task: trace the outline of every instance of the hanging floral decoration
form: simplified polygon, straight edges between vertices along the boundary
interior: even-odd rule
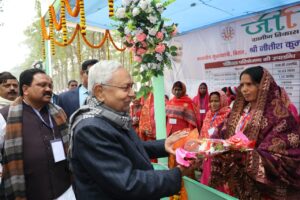
[[[67,27],[66,23],[65,10],[65,1],[63,0],[61,0],[61,19],[60,21],[62,25],[63,41],[64,46],[68,45],[67,44]]]
[[[70,4],[69,1],[70,0],[66,0],[65,3],[67,10],[70,16],[75,17],[77,17],[79,13],[80,9],[80,4],[81,0],[76,0],[76,3],[74,8],[72,9]]]
[[[49,12],[49,34],[50,42],[51,54],[54,55],[55,55],[55,51],[54,40],[54,30],[53,17],[51,12]]]
[[[46,55],[45,42],[43,35],[41,35],[41,39],[42,49],[42,59],[45,60],[46,59]]]
[[[72,8],[68,0],[60,0],[60,18],[58,19],[56,18],[56,14],[55,10],[53,6],[49,6],[49,22],[48,26],[50,31],[47,31],[45,20],[45,17],[41,17],[41,25],[42,39],[43,43],[42,46],[43,50],[45,47],[44,40],[50,40],[51,46],[51,54],[55,56],[55,45],[62,47],[66,46],[71,44],[74,40],[77,35],[77,41],[79,41],[81,35],[83,40],[89,47],[94,48],[100,48],[106,43],[104,41],[111,42],[114,48],[119,51],[123,51],[127,48],[119,48],[114,41],[111,35],[109,30],[105,30],[104,36],[99,43],[95,45],[88,41],[86,34],[86,24],[84,6],[84,0],[76,0],[74,8]],[[80,14],[80,23],[76,25],[76,26],[70,38],[68,38],[68,34],[66,20],[66,10],[70,16],[74,17],[78,17]],[[62,39],[55,39],[55,31],[62,31]],[[112,0],[108,0],[110,10],[109,15],[113,15],[113,12],[110,11],[114,4]],[[80,50],[77,54],[81,54]],[[78,48],[80,48],[80,44],[76,43],[79,45]],[[43,57],[44,59],[44,52]]]
[[[115,16],[114,15],[114,0],[108,0],[109,12],[109,17]]]
[[[169,41],[177,34],[176,24],[166,25],[165,22],[167,20],[162,17],[162,13],[170,3],[174,2],[174,0],[169,0],[162,2],[159,0],[122,0],[122,5],[115,11],[115,19],[119,22],[118,26],[118,30],[123,38],[125,46],[131,50],[134,54],[133,58],[136,63],[133,74],[139,82],[146,83],[150,81],[152,77],[162,75],[165,67],[171,68],[171,57],[176,55],[177,47],[169,45]],[[146,87],[142,87],[139,93],[146,93]]]
[[[77,52],[78,63],[82,63],[81,56],[81,45],[80,40],[80,36],[78,33],[77,38],[77,49],[76,54]]]
[[[82,35],[86,35],[86,22],[85,17],[84,4],[84,0],[80,0],[82,1],[79,1],[80,11],[80,23],[81,31]]]

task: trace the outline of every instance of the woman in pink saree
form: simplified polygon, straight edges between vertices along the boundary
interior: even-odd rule
[[[215,138],[227,139],[239,132],[243,133],[251,140],[255,140],[256,144],[254,149],[249,151],[230,151],[214,157],[212,163],[211,179],[210,184],[216,188],[227,188],[227,192],[240,199],[281,199],[299,199],[300,191],[300,130],[299,126],[292,115],[285,106],[280,95],[280,88],[267,70],[259,66],[246,69],[241,73],[239,90],[237,96],[234,106],[228,119],[225,120],[223,124],[218,127],[218,131],[212,136]]]

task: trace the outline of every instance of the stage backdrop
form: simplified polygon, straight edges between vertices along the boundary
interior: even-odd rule
[[[220,89],[225,86],[238,86],[240,72],[248,67],[260,65],[267,68],[275,78],[278,84],[286,89],[292,101],[299,110],[300,106],[300,3],[299,5],[282,9],[277,11],[259,15],[248,18],[221,24],[184,35],[176,38],[175,42],[182,50],[182,55],[177,58],[177,62],[173,62],[173,70],[165,72],[165,87],[166,93],[170,95],[172,85],[175,81],[180,80],[186,83],[188,94],[191,98],[196,95],[199,84],[203,81],[207,83],[210,92]]]

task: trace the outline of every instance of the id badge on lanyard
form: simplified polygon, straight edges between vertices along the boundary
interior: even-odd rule
[[[209,127],[208,132],[209,136],[212,136],[215,131],[215,127],[213,127],[213,123],[215,120],[217,116],[218,112],[217,111],[214,115],[214,116],[211,121],[210,124],[210,129]]]
[[[209,136],[212,136],[215,131],[215,128],[213,127],[209,129],[208,128],[208,132]]]
[[[177,124],[177,119],[175,118],[170,118],[169,120],[169,124]]]
[[[204,109],[200,109],[200,114],[205,114],[206,112],[206,110]]]
[[[36,114],[40,119],[47,127],[51,129],[53,136],[54,139],[49,141],[51,142],[50,143],[54,159],[55,164],[56,163],[66,159],[65,153],[62,140],[61,139],[57,139],[55,138],[54,127],[50,114],[48,115],[49,119],[49,125],[42,117],[38,110],[33,109]]]
[[[55,139],[50,141],[52,151],[55,163],[62,161],[66,159],[65,153],[62,140],[60,139]]]

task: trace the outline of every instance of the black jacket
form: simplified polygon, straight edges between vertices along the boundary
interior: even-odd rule
[[[76,196],[78,200],[117,200],[121,199],[140,200],[156,200],[179,192],[181,184],[181,174],[179,169],[175,168],[171,170],[154,171],[149,158],[163,157],[168,155],[164,149],[164,140],[146,142],[142,142],[137,136],[133,129],[126,131],[104,118],[96,117],[84,119],[76,126],[74,130],[72,155],[71,162],[73,171],[75,176]]]
[[[56,104],[60,106],[65,112],[68,118],[69,119],[72,114],[80,107],[79,96],[79,87],[76,88],[68,91],[67,91],[58,95],[57,101]]]

